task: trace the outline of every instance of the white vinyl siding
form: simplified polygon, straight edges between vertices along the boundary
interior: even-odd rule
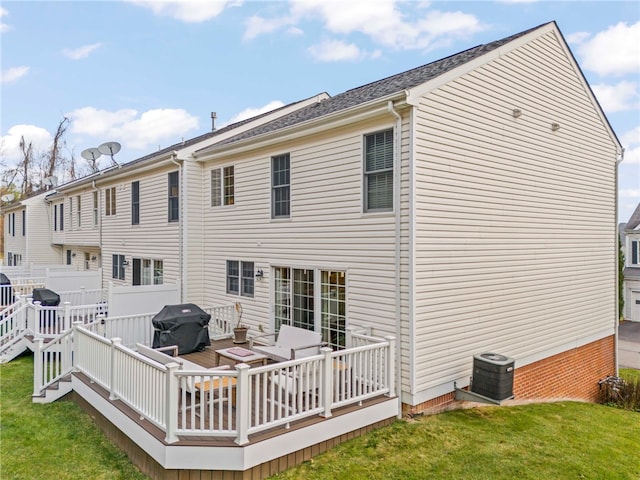
[[[180,255],[179,222],[167,222],[167,174],[176,166],[172,164],[135,176],[131,175],[122,179],[114,179],[112,184],[104,184],[102,188],[115,190],[119,205],[124,205],[125,214],[102,218],[102,257],[105,262],[103,272],[105,284],[112,280],[109,263],[113,254],[124,254],[131,263],[124,281],[113,280],[114,285],[132,285],[132,271],[133,258],[159,259],[163,260],[163,284],[174,284],[180,277],[179,269]],[[132,228],[130,211],[132,200],[132,191],[131,184],[135,181],[139,181],[140,224]]]
[[[276,325],[272,312],[271,267],[280,266],[295,268],[347,272],[349,297],[344,306],[347,324],[373,325],[380,334],[395,334],[396,317],[395,266],[395,218],[392,214],[362,215],[363,135],[392,128],[395,122],[386,114],[379,118],[305,138],[291,144],[284,144],[223,160],[234,162],[236,181],[234,209],[206,209],[204,216],[204,232],[202,236],[204,255],[201,265],[189,264],[196,271],[201,267],[203,274],[203,304],[218,304],[234,301],[226,292],[225,278],[210,272],[226,272],[226,259],[251,258],[257,269],[264,269],[265,278],[255,282],[254,299],[242,299],[244,315],[242,320],[256,329],[258,322],[272,332]],[[294,221],[276,222],[271,220],[271,190],[272,158],[284,151],[290,152],[290,187],[291,204],[295,209]],[[218,167],[212,162],[204,166],[207,171]],[[409,135],[405,133],[402,140],[408,141]]]
[[[554,34],[548,34],[426,94],[416,115],[415,268],[415,393],[449,389],[453,381],[468,382],[474,354],[490,350],[515,358],[517,367],[590,340],[612,334],[615,315],[615,171],[616,149]],[[519,118],[512,117],[512,110],[517,107],[523,112]],[[550,129],[553,122],[561,124],[557,132]]]

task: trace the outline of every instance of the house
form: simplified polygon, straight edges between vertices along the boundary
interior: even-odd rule
[[[60,186],[56,194],[48,198],[52,217],[52,242],[63,254],[65,262],[80,269],[92,270],[102,267],[104,272],[103,285],[111,282],[115,285],[148,285],[189,281],[183,269],[184,255],[181,247],[183,240],[183,225],[190,215],[181,205],[181,183],[188,180],[179,177],[180,163],[176,158],[189,155],[193,150],[204,147],[325,98],[327,94],[319,94],[267,113],[220,128],[145,156],[123,165],[115,166],[78,180]],[[189,179],[189,188],[200,188],[200,178]]]
[[[54,192],[44,191],[7,205],[3,207],[4,219],[4,262],[6,266],[27,266],[34,263],[41,264],[51,264],[60,263],[60,252],[53,247],[50,241],[51,237],[50,230],[51,220],[49,216],[50,211],[47,207],[46,198]]]
[[[469,386],[474,354],[493,351],[515,360],[513,393],[518,400],[568,398],[596,401],[599,380],[616,373],[615,354],[617,311],[616,266],[617,258],[616,179],[622,148],[556,24],[552,22],[332,96],[318,97],[304,105],[220,136],[206,145],[196,141],[187,148],[171,148],[87,180],[60,187],[52,206],[97,188],[104,216],[99,229],[99,242],[105,273],[124,283],[157,278],[154,261],[162,260],[163,282],[170,277],[182,282],[182,301],[204,305],[242,304],[245,322],[253,332],[276,332],[283,323],[314,330],[338,353],[347,343],[350,327],[357,326],[377,338],[394,338],[395,387],[404,413],[430,412],[455,404],[457,390]],[[71,227],[57,243],[68,249],[81,251],[86,247]],[[80,395],[85,403],[108,403],[87,388]]]
[[[623,272],[624,278],[624,319],[633,321],[640,322],[640,203],[624,226],[624,234],[623,251],[625,255],[625,267]]]

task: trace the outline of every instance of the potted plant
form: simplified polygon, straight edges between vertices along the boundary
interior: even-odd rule
[[[235,305],[236,317],[236,324],[233,331],[234,333],[234,338],[233,342],[236,344],[242,344],[247,342],[247,336],[248,328],[242,324],[242,307],[240,303],[236,301]]]

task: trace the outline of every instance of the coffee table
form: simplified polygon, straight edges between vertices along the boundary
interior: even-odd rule
[[[262,365],[267,365],[267,356],[241,347],[233,347],[222,349],[215,351],[215,359],[216,365],[220,365],[220,356],[231,360],[236,364],[239,363],[244,363],[248,364],[259,363]]]

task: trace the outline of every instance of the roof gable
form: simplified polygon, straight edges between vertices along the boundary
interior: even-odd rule
[[[639,228],[640,226],[640,202],[632,214],[629,220],[624,227],[625,232],[631,232]]]

